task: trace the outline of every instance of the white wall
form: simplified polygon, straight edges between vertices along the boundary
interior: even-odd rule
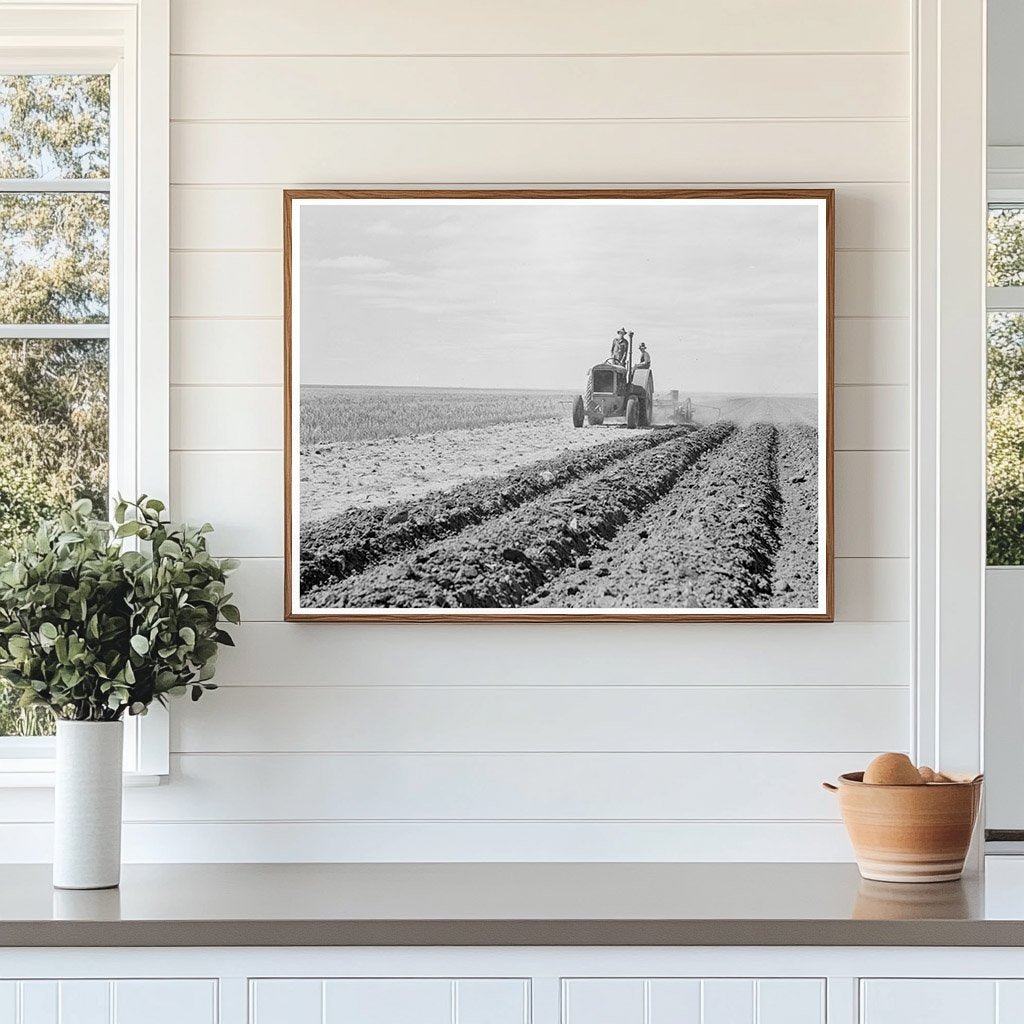
[[[247,620],[218,674],[223,688],[173,716],[171,784],[126,794],[128,859],[846,859],[850,854],[833,802],[817,783],[909,742],[910,639],[910,11],[909,0],[748,0],[483,4],[462,0],[341,5],[327,0],[174,0],[172,7],[172,495],[175,514],[216,522],[218,549],[245,559],[236,590]],[[838,188],[836,544],[836,624],[468,625],[360,626],[282,623],[281,188],[359,184],[623,183],[828,185]],[[5,793],[6,819],[39,823],[20,834],[42,836],[51,805],[44,793]]]

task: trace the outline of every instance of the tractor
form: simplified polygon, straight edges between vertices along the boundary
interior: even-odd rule
[[[633,366],[632,332],[630,332],[628,358],[625,366],[611,359],[593,366],[588,373],[585,394],[576,396],[572,409],[573,426],[579,428],[585,424],[600,425],[611,419],[623,419],[627,428],[650,427],[653,423],[654,395],[654,381],[650,366]]]

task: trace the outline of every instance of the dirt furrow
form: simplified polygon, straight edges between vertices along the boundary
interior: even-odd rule
[[[544,582],[594,549],[597,543],[610,540],[621,527],[669,491],[703,453],[719,445],[734,431],[731,424],[718,423],[692,434],[673,436],[655,447],[615,462],[601,471],[536,498],[511,511],[419,549],[403,558],[388,560],[336,584],[314,589],[304,600],[308,607],[453,607],[476,608],[519,607]]]
[[[776,556],[773,574],[771,606],[776,607],[815,607],[818,602],[818,481],[817,473],[818,439],[816,428],[794,425],[782,429],[777,460],[779,485],[782,503],[780,522],[780,546]]]
[[[760,423],[733,434],[726,443],[702,456],[667,494],[598,551],[577,561],[575,565],[538,590],[530,603],[541,607],[709,608],[752,607],[764,604],[770,595],[770,578],[777,537],[778,494],[775,482],[776,427]]]
[[[500,515],[550,491],[554,491],[620,460],[661,445],[680,435],[677,430],[667,429],[639,435],[633,434],[517,469],[507,475],[477,480],[423,498],[384,507],[353,509],[303,528],[300,537],[300,585],[303,595],[313,588],[332,585],[376,563],[423,544],[454,535],[461,530]]]

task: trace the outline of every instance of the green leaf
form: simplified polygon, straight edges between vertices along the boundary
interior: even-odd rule
[[[232,624],[239,625],[241,621],[239,609],[235,605],[227,604],[220,608],[221,615]]]
[[[158,552],[160,555],[165,557],[180,558],[184,555],[181,546],[175,541],[169,539],[162,542],[159,547]]]
[[[131,637],[130,644],[134,651],[141,656],[148,655],[150,648],[150,644],[148,638],[140,634],[136,634]]]
[[[51,622],[42,622],[39,628],[40,635],[51,642],[56,640],[59,634],[57,627]]]

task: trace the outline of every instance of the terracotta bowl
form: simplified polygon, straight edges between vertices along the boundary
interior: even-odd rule
[[[852,843],[861,875],[867,879],[890,882],[924,883],[957,880],[961,875],[979,810],[982,784],[982,776],[961,776],[957,781],[914,786],[897,786],[865,784],[862,771],[840,775],[838,787],[825,783],[825,788],[838,794],[841,814]]]

